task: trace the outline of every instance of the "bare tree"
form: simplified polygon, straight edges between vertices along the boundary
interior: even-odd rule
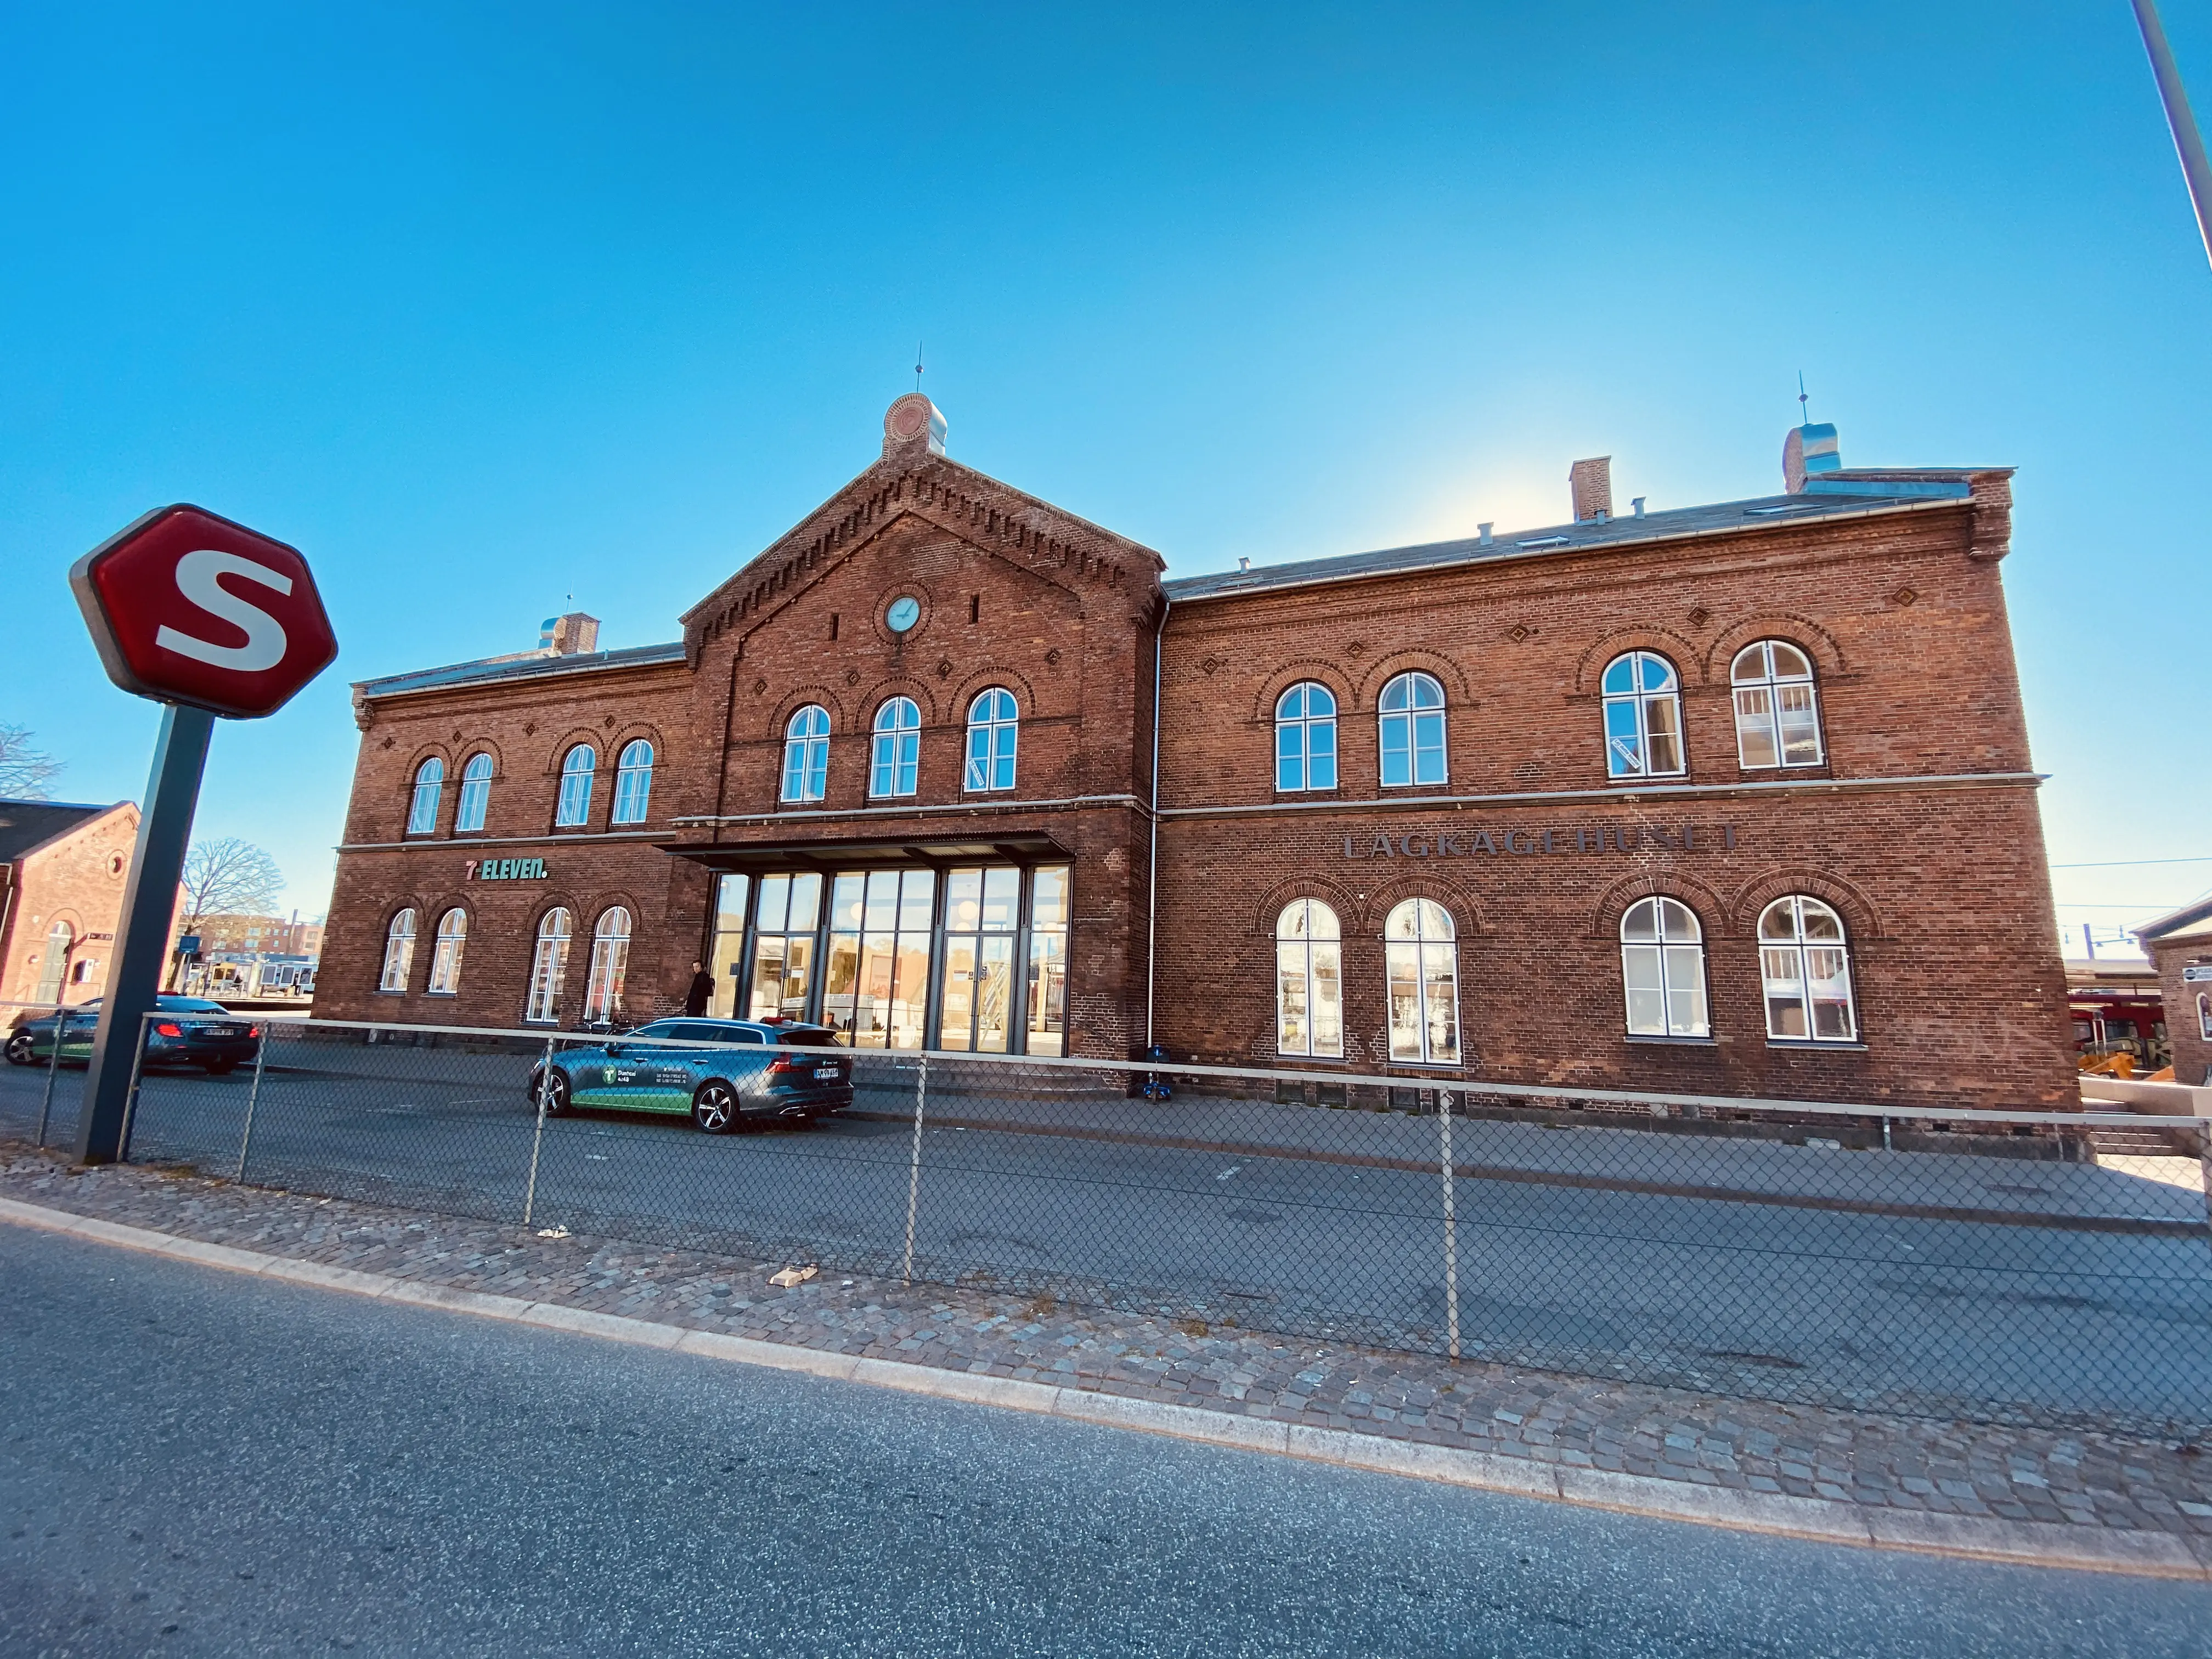
[[[27,727],[0,724],[0,797],[45,800],[49,785],[65,765],[33,745],[33,733]]]
[[[272,910],[285,883],[274,858],[259,847],[234,836],[192,843],[185,860],[181,878],[184,896],[180,917],[181,931],[195,933],[205,918],[216,915],[264,914]]]

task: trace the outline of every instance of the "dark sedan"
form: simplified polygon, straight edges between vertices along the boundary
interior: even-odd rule
[[[579,1106],[688,1115],[702,1132],[720,1134],[747,1122],[810,1120],[848,1108],[854,1099],[852,1057],[835,1046],[835,1033],[825,1026],[684,1018],[658,1020],[617,1038],[556,1053],[549,1078],[541,1066],[530,1075],[529,1097],[535,1104],[542,1087],[546,1111],[558,1116]]]
[[[148,1066],[196,1066],[220,1076],[253,1059],[261,1036],[258,1026],[209,1000],[161,994],[150,1024],[143,1064]],[[3,1053],[9,1062],[24,1066],[52,1060],[58,1041],[60,1065],[78,1065],[88,1062],[100,1016],[100,999],[21,1023],[8,1038]]]

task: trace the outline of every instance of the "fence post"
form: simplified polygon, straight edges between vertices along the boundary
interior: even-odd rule
[[[258,1097],[263,1081],[266,1051],[273,1025],[271,1022],[257,1046],[256,1061],[246,1108],[240,1155],[234,1181],[242,1184],[245,1180]]]
[[[1443,1201],[1444,1221],[1444,1270],[1449,1358],[1456,1362],[1461,1357],[1460,1314],[1457,1284],[1457,1249],[1451,1125],[1455,1103],[1451,1091],[1438,1091]]]
[[[905,1285],[912,1284],[918,1206],[920,1159],[925,1110],[927,1060],[926,1054],[920,1060],[917,1080],[914,1127],[911,1146],[909,1189],[902,1280]]]
[[[156,1018],[158,1011],[145,1013],[140,1018],[118,1142],[116,1162],[126,1164],[130,1161],[131,1140],[143,1074],[143,1065],[149,1037],[149,1023]],[[80,1112],[87,1109],[81,1104]]]
[[[61,1048],[67,1022],[67,1007],[66,1004],[58,1006],[55,1031],[51,1048],[48,1076],[45,1084],[35,1145],[42,1150],[47,1135],[51,1107]]]
[[[534,1197],[552,1068],[556,1038],[549,1034],[542,1065],[537,1102],[537,1113],[522,1225],[526,1229],[532,1224],[534,1210]]]

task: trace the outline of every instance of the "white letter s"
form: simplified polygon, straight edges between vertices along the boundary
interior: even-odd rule
[[[210,665],[246,673],[270,669],[282,661],[288,646],[287,634],[278,619],[219,585],[218,576],[234,574],[289,596],[294,584],[290,578],[240,556],[204,549],[185,553],[175,567],[175,581],[179,592],[196,606],[241,629],[247,636],[245,645],[233,647],[214,644],[163,625],[156,631],[156,646]]]

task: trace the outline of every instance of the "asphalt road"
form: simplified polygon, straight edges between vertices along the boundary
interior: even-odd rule
[[[2002,1405],[2149,1427],[2212,1421],[2212,1261],[2195,1195],[2094,1168],[1945,1153],[1844,1153],[1601,1128],[1551,1133],[1521,1124],[1456,1122],[1454,1159],[1525,1175],[1456,1182],[1459,1310],[1467,1352],[1522,1363],[1774,1397],[1942,1413]],[[947,1281],[967,1276],[1257,1326],[1432,1349],[1445,1328],[1440,1182],[1418,1162],[1435,1144],[1437,1119],[1182,1099],[1164,1107],[1075,1097],[1018,1102],[964,1088],[940,1067],[922,1144],[915,1239],[918,1273]],[[599,1113],[552,1122],[535,1148],[525,1057],[395,1048],[316,1049],[283,1047],[257,1100],[248,1174],[255,1182],[515,1221],[532,1196],[532,1224],[739,1249],[883,1273],[902,1266],[913,1137],[902,1121],[835,1121],[808,1131],[704,1138],[683,1120]],[[251,1077],[149,1077],[139,1110],[135,1151],[229,1175],[238,1165]],[[34,1115],[41,1073],[0,1073],[0,1122]],[[1046,1135],[981,1127],[1017,1111]],[[1760,1194],[1761,1202],[1684,1195],[1694,1189]],[[1156,1144],[1159,1137],[1200,1139],[1217,1150]]]
[[[0,1226],[0,1359],[9,1384],[0,1470],[0,1653],[59,1656],[165,1654],[1030,1655],[1973,1656],[2203,1656],[2212,1601],[2206,1588],[1855,1551],[1595,1513],[883,1392],[247,1279]]]

